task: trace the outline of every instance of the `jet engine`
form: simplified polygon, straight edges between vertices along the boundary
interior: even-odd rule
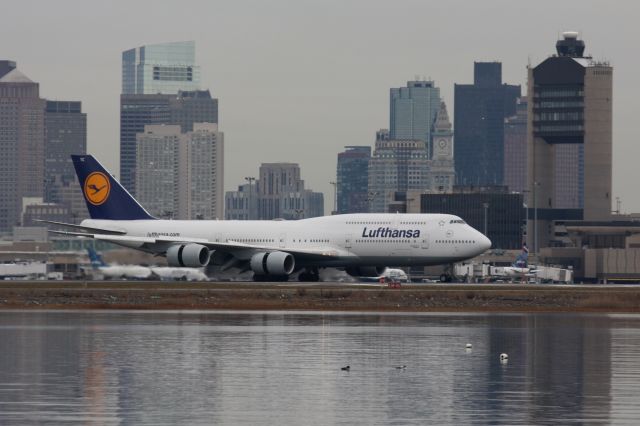
[[[290,274],[293,272],[295,265],[294,257],[288,253],[277,251],[272,252],[261,252],[253,255],[250,260],[250,269],[257,275],[276,275],[281,276]]]
[[[208,265],[211,253],[207,247],[199,244],[192,243],[190,244],[178,244],[170,246],[167,251],[166,254],[168,265],[172,267],[202,267]]]
[[[377,277],[381,275],[385,272],[387,268],[383,266],[360,266],[358,267],[350,267],[346,268],[346,272],[351,276],[356,277]]]

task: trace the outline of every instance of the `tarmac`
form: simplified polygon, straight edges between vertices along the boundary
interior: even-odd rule
[[[510,284],[403,284],[399,289],[380,284],[320,282],[316,283],[196,282],[136,281],[17,281],[0,281],[0,310],[19,309],[96,309],[209,310],[285,310],[391,312],[573,312],[640,313],[640,285],[562,285]]]

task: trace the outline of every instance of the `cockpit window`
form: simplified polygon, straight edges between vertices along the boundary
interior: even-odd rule
[[[452,220],[451,219],[450,224],[465,224],[465,221],[460,219],[455,219],[457,220]]]

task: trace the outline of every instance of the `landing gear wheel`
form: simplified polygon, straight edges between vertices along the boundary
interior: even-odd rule
[[[253,281],[256,282],[284,282],[288,281],[289,277],[288,275],[266,275],[254,274],[253,277]]]
[[[316,268],[316,270],[306,271],[299,274],[298,279],[301,282],[318,282],[319,280],[319,274],[317,270]]]
[[[440,277],[440,282],[444,283],[448,283],[452,282],[452,276],[447,274],[442,273]]]

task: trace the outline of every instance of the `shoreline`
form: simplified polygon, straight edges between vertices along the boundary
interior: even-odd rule
[[[195,282],[99,281],[0,281],[0,311],[32,309],[70,310],[90,309],[105,310],[262,310],[385,312],[572,312],[598,313],[640,313],[640,286],[584,285],[479,284],[406,284],[397,290],[375,284],[329,283],[297,283]]]

